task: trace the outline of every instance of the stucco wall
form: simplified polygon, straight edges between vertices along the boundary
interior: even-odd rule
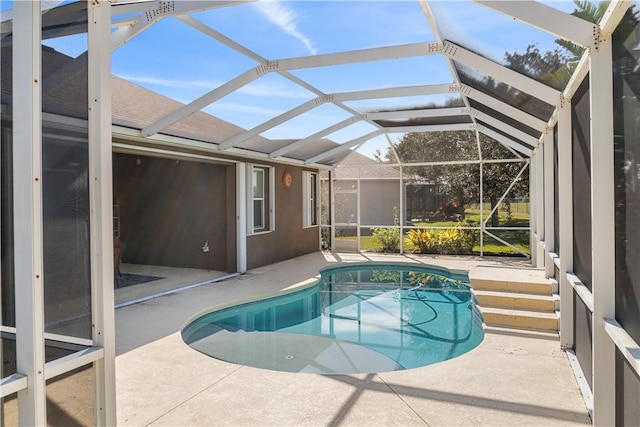
[[[136,155],[114,154],[113,160],[114,178],[114,197],[118,198],[121,222],[121,240],[125,246],[122,257],[123,262],[139,264],[208,269],[226,271],[235,271],[235,226],[229,230],[229,216],[233,222],[235,207],[235,166],[156,158],[140,156],[140,165],[136,164]],[[207,240],[211,251],[205,254],[201,248]]]
[[[232,272],[236,270],[236,218],[235,165],[214,164],[140,156],[140,165],[135,164],[138,156],[118,153],[114,155],[114,197],[118,198],[121,222],[121,239],[125,247],[122,260],[127,263],[194,268],[202,268]],[[260,162],[261,165],[275,166],[275,231],[247,236],[247,265],[249,269],[277,262],[318,250],[319,246],[318,227],[303,228],[302,168]],[[293,183],[288,190],[283,187],[281,179],[285,169],[292,173]],[[208,240],[210,249],[209,255],[202,252],[202,245]]]
[[[303,228],[303,201],[302,194],[303,190],[302,173],[303,169],[299,167],[280,165],[275,165],[275,229],[271,232],[247,236],[247,265],[248,269],[270,264],[319,250],[319,234],[318,227]],[[292,174],[293,181],[290,189],[285,189],[281,181],[282,176],[286,169]]]

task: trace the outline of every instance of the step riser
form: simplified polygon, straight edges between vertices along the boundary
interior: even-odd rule
[[[545,277],[543,269],[529,269],[481,267],[477,267],[469,272],[469,277],[475,301],[487,327],[507,328],[552,333],[557,334],[559,322],[557,312],[558,306],[557,287],[557,283]]]
[[[512,282],[502,282],[480,281],[473,280],[472,285],[473,289],[490,291],[518,293],[538,295],[551,295],[553,291],[553,288],[551,284],[541,285],[543,284],[535,284]]]
[[[512,328],[533,330],[554,332],[558,331],[558,319],[544,319],[520,316],[514,316],[489,313],[483,313],[483,318],[486,325],[496,327],[507,327]]]
[[[543,301],[531,299],[527,299],[525,295],[521,298],[494,296],[484,296],[476,295],[476,301],[479,306],[523,310],[529,310],[539,312],[554,312],[556,309],[556,305],[554,301]]]

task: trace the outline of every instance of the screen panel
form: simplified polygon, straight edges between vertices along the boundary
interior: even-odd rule
[[[548,121],[553,113],[554,107],[505,83],[498,81],[494,78],[483,74],[478,71],[471,68],[456,61],[452,61],[459,76],[461,83],[493,97],[513,107],[521,110],[544,121]]]
[[[591,186],[590,155],[591,131],[589,89],[589,77],[587,76],[574,95],[571,105],[572,113],[572,168],[573,236],[573,268],[575,273],[590,291],[591,290],[592,274],[591,199]]]
[[[553,132],[553,192],[554,232],[554,252],[559,255],[560,253],[559,228],[559,208],[558,173],[558,127],[556,123]]]
[[[613,53],[614,149],[615,209],[616,319],[636,341],[640,343],[640,257],[640,119],[640,61],[637,55],[637,46],[640,39],[640,28],[638,16],[640,9],[640,3],[635,0],[613,35]]]
[[[574,303],[574,350],[577,358],[588,384],[591,389],[593,388],[592,367],[593,321],[593,317],[591,311],[586,306],[578,295],[574,291],[573,295]]]
[[[88,124],[87,6],[87,2],[77,2],[53,9],[43,15],[42,67],[42,109],[43,113],[42,162],[43,244],[45,317],[45,332],[92,339],[89,217]]]
[[[638,396],[640,396],[640,378],[619,350],[616,348],[615,364],[616,364],[616,425],[621,426],[636,426],[640,425],[640,405],[638,405]]]

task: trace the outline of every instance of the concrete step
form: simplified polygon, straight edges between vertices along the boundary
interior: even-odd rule
[[[553,312],[557,309],[556,304],[556,298],[551,295],[523,294],[524,293],[503,292],[482,290],[472,289],[472,293],[476,299],[477,304],[483,307],[504,308],[508,309],[527,310],[538,312]]]
[[[558,332],[558,317],[556,313],[539,312],[509,309],[479,306],[484,322],[487,326],[494,327],[501,327],[541,331],[554,332]]]
[[[522,268],[488,267],[478,266],[472,269],[469,273],[469,279],[473,289],[480,291],[489,291],[513,293],[521,293],[537,295],[550,295],[557,291],[551,282],[545,276],[544,269]]]

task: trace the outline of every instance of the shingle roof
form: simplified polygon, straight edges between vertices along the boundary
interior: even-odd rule
[[[375,179],[382,180],[400,180],[400,172],[398,168],[382,164],[357,152],[353,151],[334,169],[334,174],[337,179],[356,179],[360,176],[360,179],[369,180]]]
[[[88,95],[87,89],[86,58],[82,56],[75,59],[61,53],[50,47],[43,46],[43,107],[46,112],[75,118],[86,119],[88,115],[87,101]],[[140,130],[180,108],[183,104],[170,98],[113,75],[112,80],[112,124]],[[163,130],[163,134],[211,143],[220,143],[245,131],[243,128],[201,111],[197,111]],[[12,57],[11,44],[2,48],[1,57],[1,81],[2,104],[10,106],[12,86]],[[235,146],[246,150],[268,154],[295,141],[293,140],[271,140],[257,135]],[[300,160],[305,160],[337,146],[335,142],[323,139],[308,144],[286,154],[285,157]],[[46,91],[48,84],[51,89]]]
[[[137,129],[142,129],[183,106],[184,104],[113,75],[112,80],[112,120],[114,124]],[[197,111],[163,130],[162,133],[212,143],[219,143],[245,130],[231,123],[215,117],[201,111]],[[265,144],[267,140],[257,135],[246,142],[255,145]]]

